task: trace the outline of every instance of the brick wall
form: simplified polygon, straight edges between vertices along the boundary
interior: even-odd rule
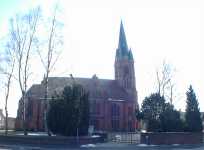
[[[144,144],[150,144],[156,145],[165,144],[169,145],[167,144],[201,144],[203,141],[203,133],[194,133],[184,132],[178,133],[174,132],[170,133],[172,132],[167,133],[169,132],[165,133],[141,133],[141,143]]]
[[[76,137],[72,137],[54,136],[20,136],[8,135],[10,136],[0,135],[0,144],[4,144],[8,145],[15,144],[13,145],[29,144],[33,144],[36,146],[48,145],[50,146],[55,145],[64,147],[67,146],[79,144],[84,144],[97,143],[104,142],[104,138],[102,137],[93,137],[83,136],[79,137],[79,138],[78,142]]]
[[[96,105],[98,108],[94,114],[90,113],[90,119],[95,121],[96,122],[97,120],[97,127],[93,128],[99,131],[114,131],[112,127],[112,120],[113,118],[111,110],[112,105],[115,104],[119,107],[119,117],[118,115],[119,126],[116,131],[133,131],[135,130],[135,122],[136,122],[134,113],[135,109],[135,106],[133,101],[120,101],[114,100],[116,101],[103,100],[99,100],[101,101],[97,101]],[[30,113],[27,119],[27,128],[28,130],[37,131],[42,131],[44,126],[43,117],[43,110],[44,106],[43,105],[43,101],[36,99],[29,99],[30,103],[32,106],[28,107],[33,110],[29,110]],[[23,129],[23,121],[21,118],[17,118],[16,123],[16,129]],[[91,106],[89,107],[95,107],[95,105]],[[130,126],[132,130],[129,130]]]

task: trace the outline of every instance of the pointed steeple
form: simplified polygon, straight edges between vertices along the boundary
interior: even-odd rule
[[[125,33],[122,21],[121,22],[120,27],[119,40],[118,47],[116,50],[115,65],[114,63],[115,71],[115,79],[120,87],[124,89],[128,93],[135,103],[136,106],[138,106],[137,95],[135,77],[134,60],[132,50],[130,49],[128,49]]]
[[[121,21],[120,28],[119,41],[118,45],[118,49],[120,52],[122,56],[124,56],[128,54],[128,47],[126,39],[126,37],[123,25],[122,20]]]
[[[129,56],[128,54],[129,61],[130,60],[134,61],[133,54],[132,55],[132,50],[130,48],[129,52]]]

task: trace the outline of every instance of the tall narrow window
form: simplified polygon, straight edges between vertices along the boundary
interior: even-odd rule
[[[120,115],[120,107],[116,104],[112,104],[111,110],[112,116],[113,117],[119,117]]]
[[[130,116],[134,113],[133,112],[131,107],[128,107],[128,116]]]
[[[98,102],[96,105],[96,114],[99,115],[100,115],[100,104]]]
[[[120,129],[119,124],[120,109],[120,106],[114,103],[114,105],[113,103],[111,108],[112,118],[111,123],[112,125],[112,131],[118,131]]]
[[[118,131],[119,129],[119,120],[117,119],[112,119],[111,123],[112,125],[112,131]]]
[[[133,131],[132,122],[130,119],[128,122],[128,131]]]
[[[94,122],[94,128],[95,130],[99,130],[99,120],[95,119]]]
[[[32,119],[33,115],[33,106],[34,104],[32,100],[30,99],[28,99],[27,110],[26,115],[28,119]]]

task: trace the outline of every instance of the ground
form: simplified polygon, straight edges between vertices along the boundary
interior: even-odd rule
[[[18,145],[0,145],[0,150],[188,150],[203,150],[204,148],[204,144],[200,145],[184,145],[186,146],[180,145],[176,145],[166,146],[168,145],[159,146],[151,145],[149,146],[141,144],[137,145],[133,144],[127,144],[109,143],[101,143],[103,144],[99,144],[93,145],[95,144],[83,145],[79,146],[81,147],[69,148],[64,148],[56,146],[52,147],[47,147],[42,145],[41,147],[36,147],[33,145],[28,146]]]
[[[113,142],[107,142],[109,143],[90,144],[85,145],[81,145],[77,147],[64,147],[57,145],[52,146],[44,145],[39,146],[41,147],[34,145],[10,145],[6,143],[2,144],[0,144],[0,150],[204,150],[204,143],[199,145],[168,145],[158,146],[154,145],[136,144],[129,144]],[[43,132],[36,132],[34,133],[29,133],[29,135],[34,136],[47,136],[47,134]],[[22,134],[24,133],[20,132],[9,131],[9,135],[24,135]],[[4,132],[0,132],[0,136],[2,134],[4,134]]]

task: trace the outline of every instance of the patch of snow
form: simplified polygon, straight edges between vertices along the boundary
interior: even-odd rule
[[[138,146],[145,147],[149,145],[146,144],[138,144]]]
[[[172,146],[179,146],[181,144],[172,144]]]
[[[152,145],[142,144],[138,144],[138,146],[143,147],[148,147],[146,146],[153,147],[157,145]]]
[[[96,147],[96,145],[92,144],[88,144],[84,145],[79,146],[85,148],[92,147]]]
[[[28,133],[28,135],[37,136],[47,136],[47,134],[45,133]]]
[[[35,136],[48,136],[47,133],[41,133],[35,132],[37,133],[28,133],[28,135]],[[24,133],[18,133],[15,135],[24,135]]]
[[[141,130],[142,133],[146,133],[148,131],[145,130]]]
[[[115,135],[115,138],[117,142],[120,142],[122,138],[121,135]]]
[[[97,138],[101,136],[98,135],[93,135],[90,137]]]

